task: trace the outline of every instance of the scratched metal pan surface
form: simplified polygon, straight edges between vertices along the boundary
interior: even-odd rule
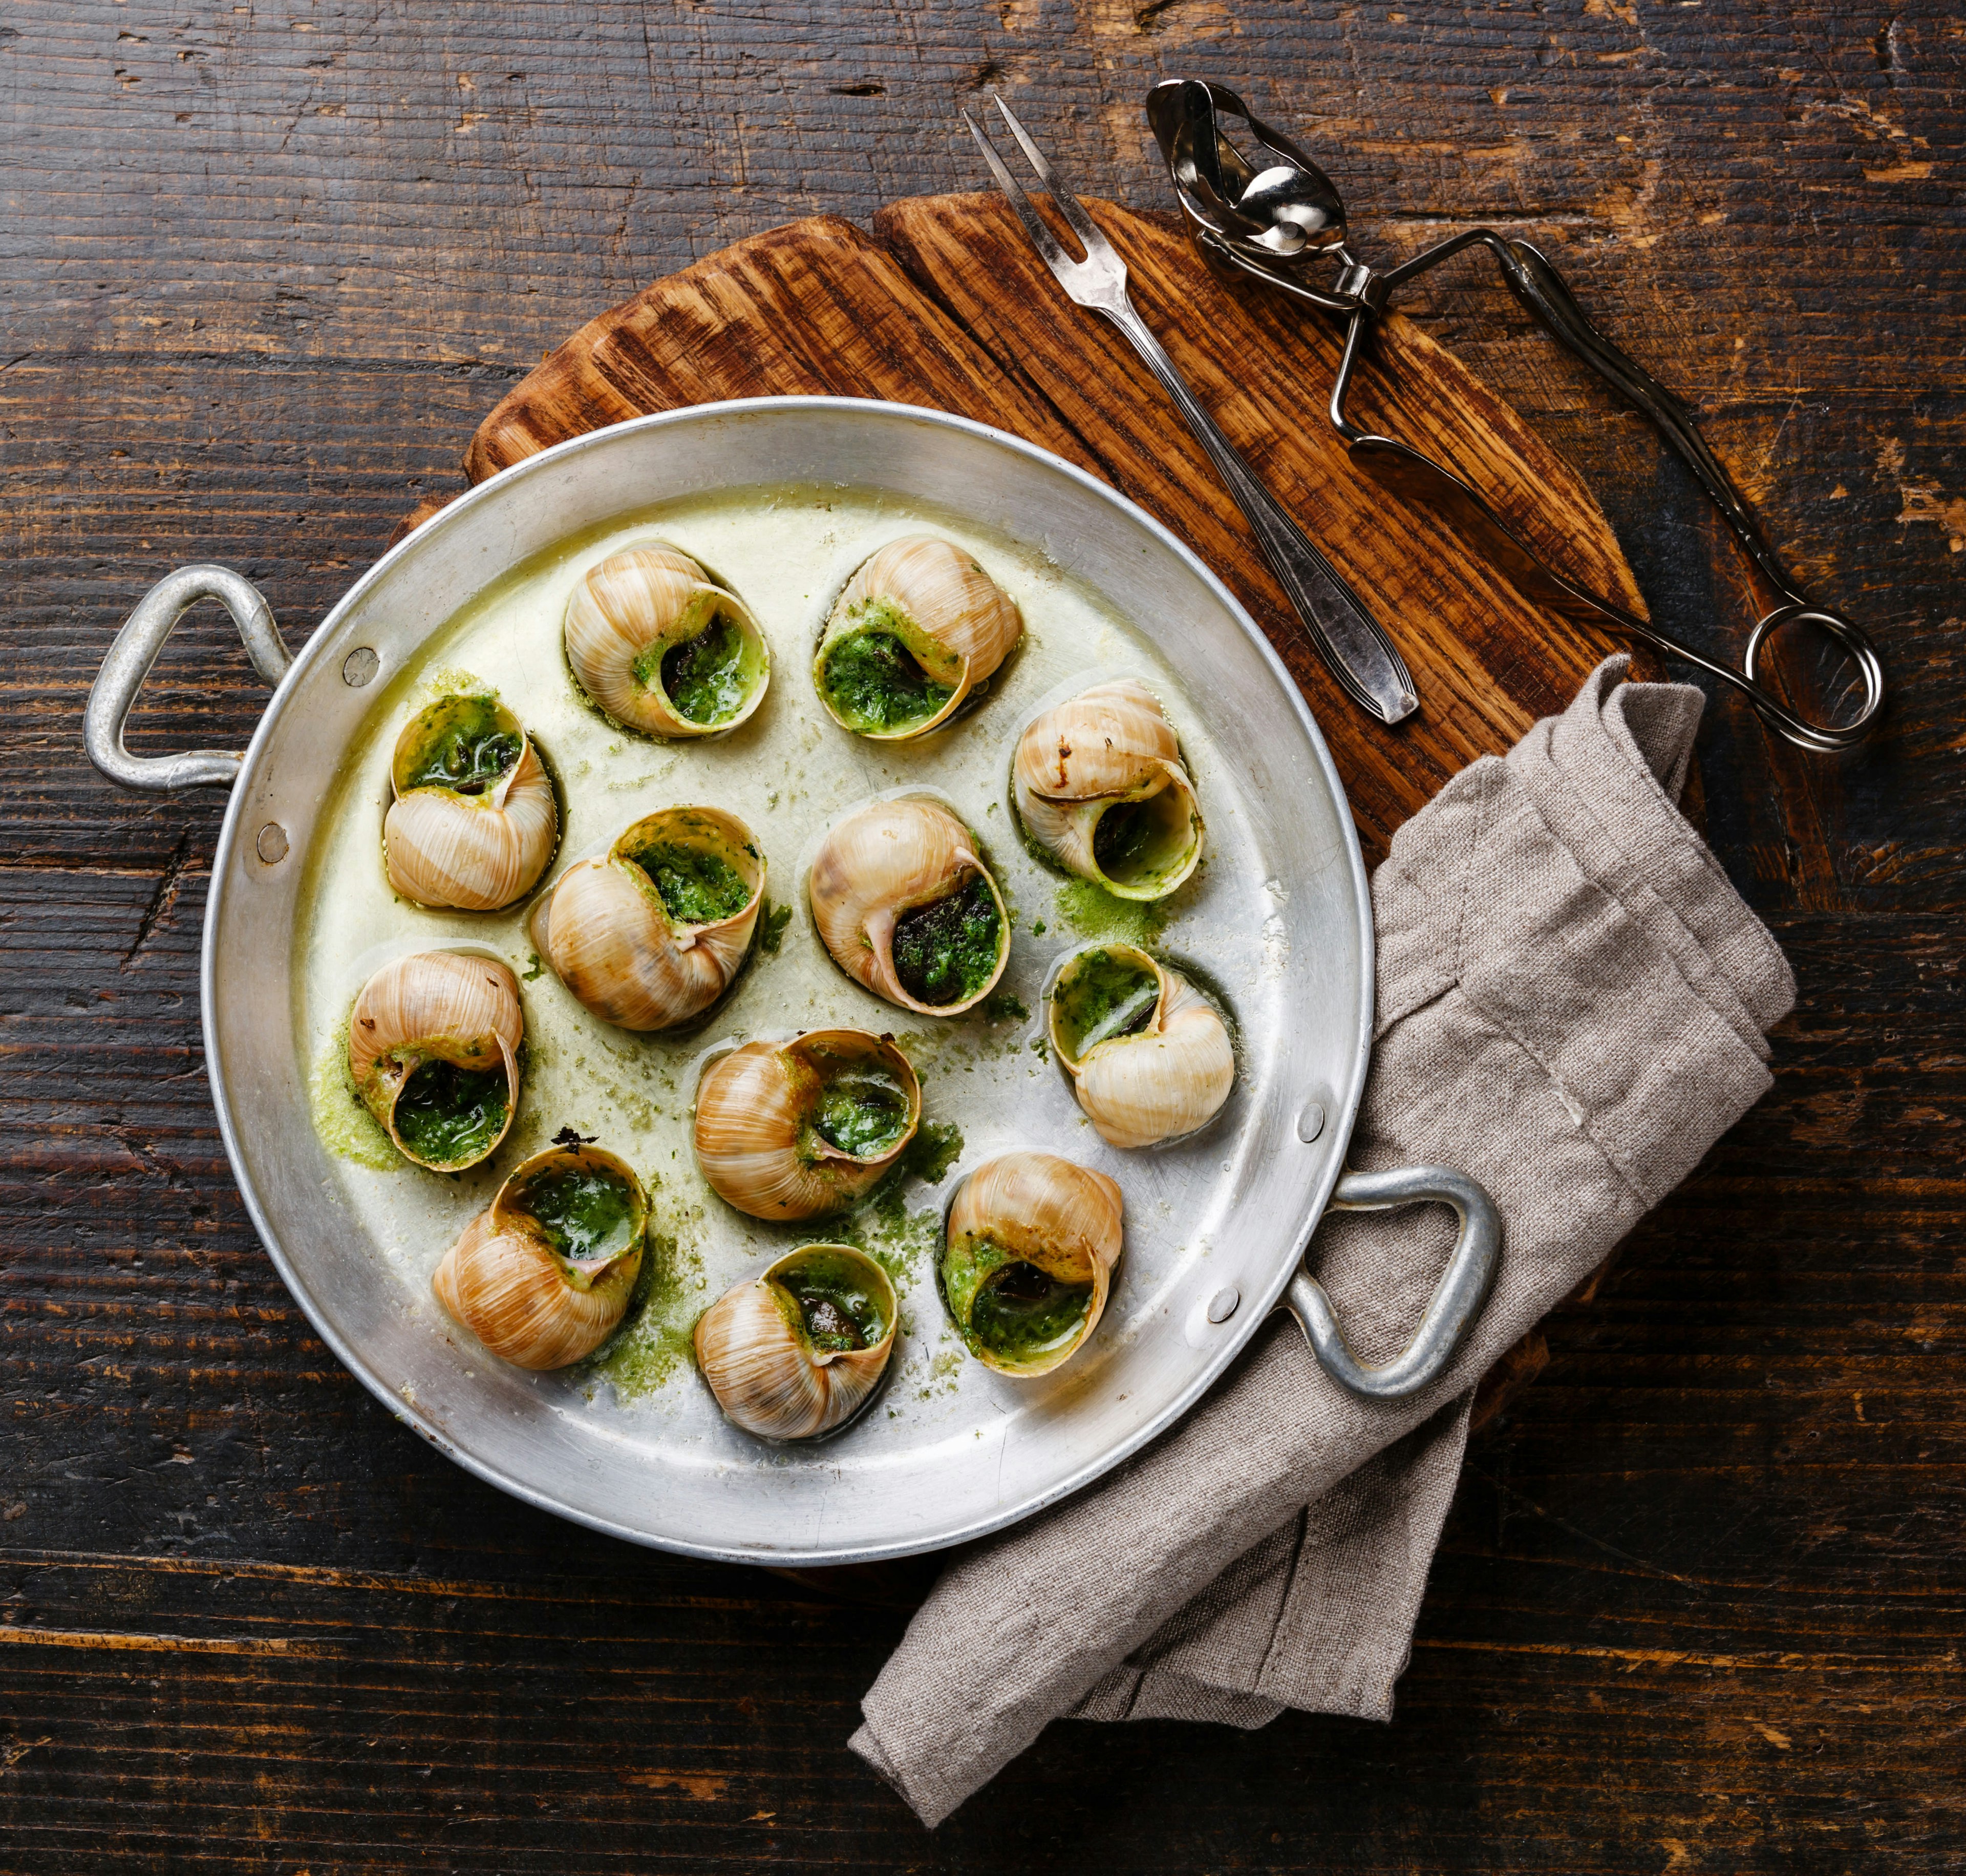
[[[811,1566],[935,1549],[1007,1525],[1097,1478],[1194,1404],[1279,1300],[1339,1173],[1368,1059],[1373,965],[1366,875],[1339,778],[1303,699],[1259,630],[1221,583],[1171,533],[1097,480],[1030,444],[956,417],[866,401],[781,398],[710,405],[636,421],[546,450],[468,494],[389,553],[337,605],[280,685],[252,742],[222,830],[205,936],[203,996],[208,1064],[224,1139],[252,1217],[284,1279],[326,1343],[382,1401],[462,1465],[515,1497],[624,1539],[704,1557]],[[548,879],[642,813],[670,802],[714,802],[744,817],[766,853],[772,900],[793,909],[775,953],[760,949],[707,1023],[682,1038],[630,1036],[588,1017],[530,954],[523,914],[432,914],[396,902],[382,882],[379,838],[390,742],[409,711],[463,674],[496,687],[533,731],[556,774],[565,831]],[[719,1042],[835,1022],[903,1033],[942,1152],[843,1230],[875,1248],[900,1275],[904,1329],[883,1391],[840,1433],[803,1446],[761,1443],[725,1422],[686,1355],[694,1315],[793,1242],[834,1233],[759,1226],[720,1204],[691,1162],[688,1114],[701,1059]],[[501,1365],[446,1315],[429,1289],[437,1260],[513,1163],[569,1123],[625,1154],[652,1182],[654,1235],[641,1297],[614,1343],[574,1369],[535,1375]],[[858,799],[906,788],[944,795],[981,836],[1016,919],[1007,994],[988,1014],[942,1023],[891,1009],[839,972],[814,933],[799,875],[826,821]],[[1018,839],[1007,792],[1010,745],[1043,702],[1117,670],[1137,674],[1163,698],[1194,769],[1209,832],[1207,862],[1149,930],[1046,870]],[[463,944],[507,958],[523,978],[530,1058],[514,1134],[488,1166],[457,1178],[429,1176],[376,1151],[337,1059],[349,1000],[377,962],[408,950]],[[1062,1152],[1120,1180],[1126,1243],[1110,1308],[1088,1345],[1052,1377],[1020,1383],[968,1359],[946,1320],[932,1268],[940,1213],[968,1170],[1017,1146]],[[817,706],[808,670],[818,624],[851,568],[882,540],[926,527],[967,545],[1020,603],[1027,636],[978,708],[923,744],[877,748],[838,729]],[[772,686],[753,722],[721,741],[662,745],[613,729],[575,693],[560,650],[560,611],[580,571],[621,541],[653,535],[683,544],[753,604],[771,640]],[[1059,955],[1115,926],[1191,969],[1230,1010],[1239,1047],[1237,1085],[1211,1129],[1172,1149],[1126,1154],[1098,1139],[1041,1043],[1042,986]]]

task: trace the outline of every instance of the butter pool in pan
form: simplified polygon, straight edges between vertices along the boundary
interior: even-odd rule
[[[1005,1417],[1067,1413],[1124,1337],[1180,1333],[1165,1304],[1223,1232],[1242,1151],[1233,1093],[1222,1119],[1192,1140],[1154,1152],[1119,1152],[1099,1139],[1046,1046],[1041,990],[1061,953],[1092,938],[1146,943],[1210,989],[1239,1026],[1281,1022],[1284,894],[1253,844],[1217,742],[1236,726],[1201,722],[1146,633],[1048,560],[956,515],[835,487],[751,488],[652,508],[570,540],[512,569],[438,631],[376,704],[337,778],[298,919],[298,1023],[317,1130],[330,1150],[339,1194],[379,1250],[374,1281],[399,1291],[404,1310],[436,1314],[430,1280],[442,1256],[511,1169],[569,1127],[628,1161],[649,1188],[650,1251],[623,1326],[586,1361],[527,1381],[549,1402],[605,1436],[719,1465],[879,1466],[885,1451],[947,1443],[949,1463],[999,1446],[976,1436]],[[672,804],[717,806],[748,824],[765,857],[769,911],[732,991],[683,1033],[630,1034],[590,1017],[541,962],[526,930],[529,898],[495,914],[425,911],[396,897],[384,875],[381,835],[397,732],[432,697],[462,688],[493,690],[530,732],[557,782],[562,832],[541,890],[641,815]],[[712,1192],[693,1160],[689,1120],[699,1072],[720,1045],[843,1024],[893,1035],[921,1079],[923,1123],[903,1175],[843,1217],[778,1226],[744,1217]],[[820,944],[804,894],[804,866],[830,820],[868,797],[916,788],[944,797],[978,836],[1014,921],[1010,960],[994,996],[965,1017],[938,1020],[896,1009],[847,978]],[[1018,1146],[1056,1152],[1117,1178],[1126,1194],[1125,1254],[1101,1326],[1067,1367],[1036,1381],[995,1375],[966,1353],[939,1299],[933,1268],[946,1203],[968,1168]],[[1009,762],[1018,732],[1040,708],[1097,679],[1124,672],[1150,687],[1179,733],[1208,828],[1204,864],[1169,901],[1131,906],[1049,869],[1026,850],[1010,804]],[[404,1162],[354,1097],[343,1067],[349,1007],[369,975],[392,958],[433,947],[473,949],[505,962],[521,982],[527,1046],[521,1107],[499,1151],[468,1173],[436,1175]],[[724,1422],[690,1358],[689,1330],[711,1300],[798,1243],[823,1239],[859,1243],[888,1270],[901,1303],[901,1336],[885,1384],[865,1415],[807,1449],[760,1443]],[[814,693],[811,654],[832,602],[856,567],[885,541],[925,529],[966,548],[1019,604],[1026,635],[976,705],[919,742],[876,743],[841,729]],[[771,650],[770,690],[750,720],[727,736],[663,743],[614,727],[579,695],[562,653],[562,620],[576,581],[608,553],[653,537],[680,546],[750,607]],[[440,1314],[466,1368],[493,1359]]]

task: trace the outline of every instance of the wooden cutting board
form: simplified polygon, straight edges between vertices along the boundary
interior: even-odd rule
[[[727,398],[798,392],[866,396],[952,411],[1021,435],[1107,479],[1168,525],[1223,578],[1262,625],[1309,699],[1346,785],[1369,862],[1381,857],[1393,831],[1462,766],[1508,748],[1537,717],[1562,708],[1589,669],[1617,645],[1531,605],[1429,511],[1406,506],[1355,472],[1323,412],[1340,349],[1336,323],[1258,289],[1225,286],[1204,267],[1173,219],[1095,202],[1094,211],[1128,263],[1136,304],[1232,440],[1374,609],[1407,659],[1423,703],[1417,716],[1391,730],[1368,717],[1339,692],[1263,562],[1242,516],[1162,392],[1116,331],[1066,299],[998,197],[967,195],[914,198],[881,211],[871,234],[837,218],[813,218],[747,239],[665,279],[594,320],[553,353],[486,417],[464,458],[472,483],[566,438],[639,414]],[[1605,516],[1574,472],[1504,403],[1415,326],[1394,314],[1353,398],[1358,421],[1459,464],[1544,552],[1641,614],[1645,608]],[[405,520],[404,533],[443,504],[430,501]]]

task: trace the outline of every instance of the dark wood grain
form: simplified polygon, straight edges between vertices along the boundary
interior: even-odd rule
[[[1931,1871],[1966,1861],[1960,1636],[1966,1609],[1966,1230],[1961,552],[1966,552],[1961,31],[1942,7],[1429,6],[1023,0],[939,8],[462,4],[437,11],[282,4],[236,13],[27,0],[0,20],[0,468],[9,582],[0,749],[0,1871],[697,1869]],[[312,1338],[252,1237],[217,1142],[198,1054],[197,931],[222,800],[121,796],[79,756],[79,711],[96,659],[136,595],[171,565],[217,557],[259,579],[298,643],[418,499],[461,487],[459,453],[498,399],[595,311],[747,234],[978,182],[954,108],[996,88],[1098,195],[1162,205],[1138,102],[1154,77],[1217,76],[1328,156],[1372,253],[1394,254],[1479,216],[1549,247],[1605,326],[1687,393],[1806,579],[1876,630],[1899,688],[1879,742],[1831,762],[1790,755],[1721,701],[1701,747],[1713,837],[1796,962],[1802,1003],[1777,1037],[1776,1090],[1632,1243],[1590,1307],[1547,1324],[1548,1366],[1474,1448],[1391,1729],[1290,1716],[1260,1733],[1066,1725],[930,1839],[840,1745],[905,1609],[844,1606],[771,1577],[637,1553],[525,1511],[468,1479],[382,1410]],[[1416,321],[1510,398],[1585,474],[1661,624],[1717,647],[1741,640],[1731,553],[1657,446],[1470,266],[1408,303]],[[137,742],[243,743],[259,695],[221,619],[198,614],[159,667]]]

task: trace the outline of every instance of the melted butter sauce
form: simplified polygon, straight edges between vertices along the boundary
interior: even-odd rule
[[[1011,743],[1036,708],[1081,674],[1135,673],[1163,699],[1200,787],[1210,846],[1201,871],[1151,917],[1163,948],[1217,965],[1238,994],[1237,959],[1268,912],[1262,865],[1223,788],[1210,727],[1185,708],[1175,672],[1096,593],[1036,553],[959,517],[867,492],[779,485],[675,503],[593,529],[510,570],[430,636],[420,659],[395,675],[348,753],[308,862],[295,1010],[317,1130],[334,1157],[343,1199],[379,1248],[378,1280],[401,1285],[406,1307],[434,1310],[427,1285],[439,1259],[511,1168],[569,1124],[633,1165],[649,1186],[652,1252],[624,1329],[590,1361],[541,1382],[574,1411],[620,1415],[630,1436],[722,1442],[725,1437],[687,1357],[687,1327],[714,1297],[794,1244],[853,1233],[891,1273],[902,1301],[895,1372],[877,1410],[851,1438],[875,1441],[895,1419],[924,1423],[910,1438],[960,1437],[1005,1408],[945,1318],[933,1271],[948,1174],[1019,1145],[1057,1151],[1114,1174],[1127,1192],[1126,1250],[1107,1321],[1075,1368],[1134,1312],[1145,1322],[1220,1223],[1228,1203],[1173,1204],[1185,1153],[1213,1178],[1222,1146],[1124,1156],[1103,1146],[1042,1052],[1042,987],[1055,957],[1112,920],[1132,936],[1140,911],[1045,869],[1021,842],[1007,798]],[[730,993],[689,1032],[637,1036],[595,1020],[543,969],[524,929],[528,901],[491,915],[422,910],[395,898],[382,872],[381,832],[394,739],[415,710],[453,691],[494,694],[525,726],[556,778],[562,836],[542,889],[642,815],[675,804],[717,805],[743,818],[768,863],[767,898],[791,916],[775,953],[757,946]],[[910,1152],[911,1172],[852,1219],[779,1227],[742,1217],[714,1197],[694,1165],[689,1127],[698,1063],[710,1044],[837,1024],[893,1034],[923,1082],[925,1143],[961,1137],[961,1167]],[[941,791],[959,807],[1003,890],[1014,935],[994,1010],[944,1021],[903,1012],[865,991],[832,965],[813,930],[798,865],[833,817],[873,794],[914,786]],[[375,1148],[337,1065],[350,1001],[375,968],[411,950],[462,948],[502,959],[521,980],[528,1049],[519,1113],[498,1152],[465,1174],[432,1175]],[[834,724],[813,692],[812,655],[835,596],[859,563],[886,540],[927,527],[966,548],[1020,605],[1027,635],[975,707],[918,743],[875,745]],[[650,537],[674,541],[753,608],[772,652],[771,689],[750,720],[726,737],[662,743],[611,725],[580,697],[563,659],[561,619],[575,581],[599,558]],[[459,1338],[466,1366],[489,1359]]]

